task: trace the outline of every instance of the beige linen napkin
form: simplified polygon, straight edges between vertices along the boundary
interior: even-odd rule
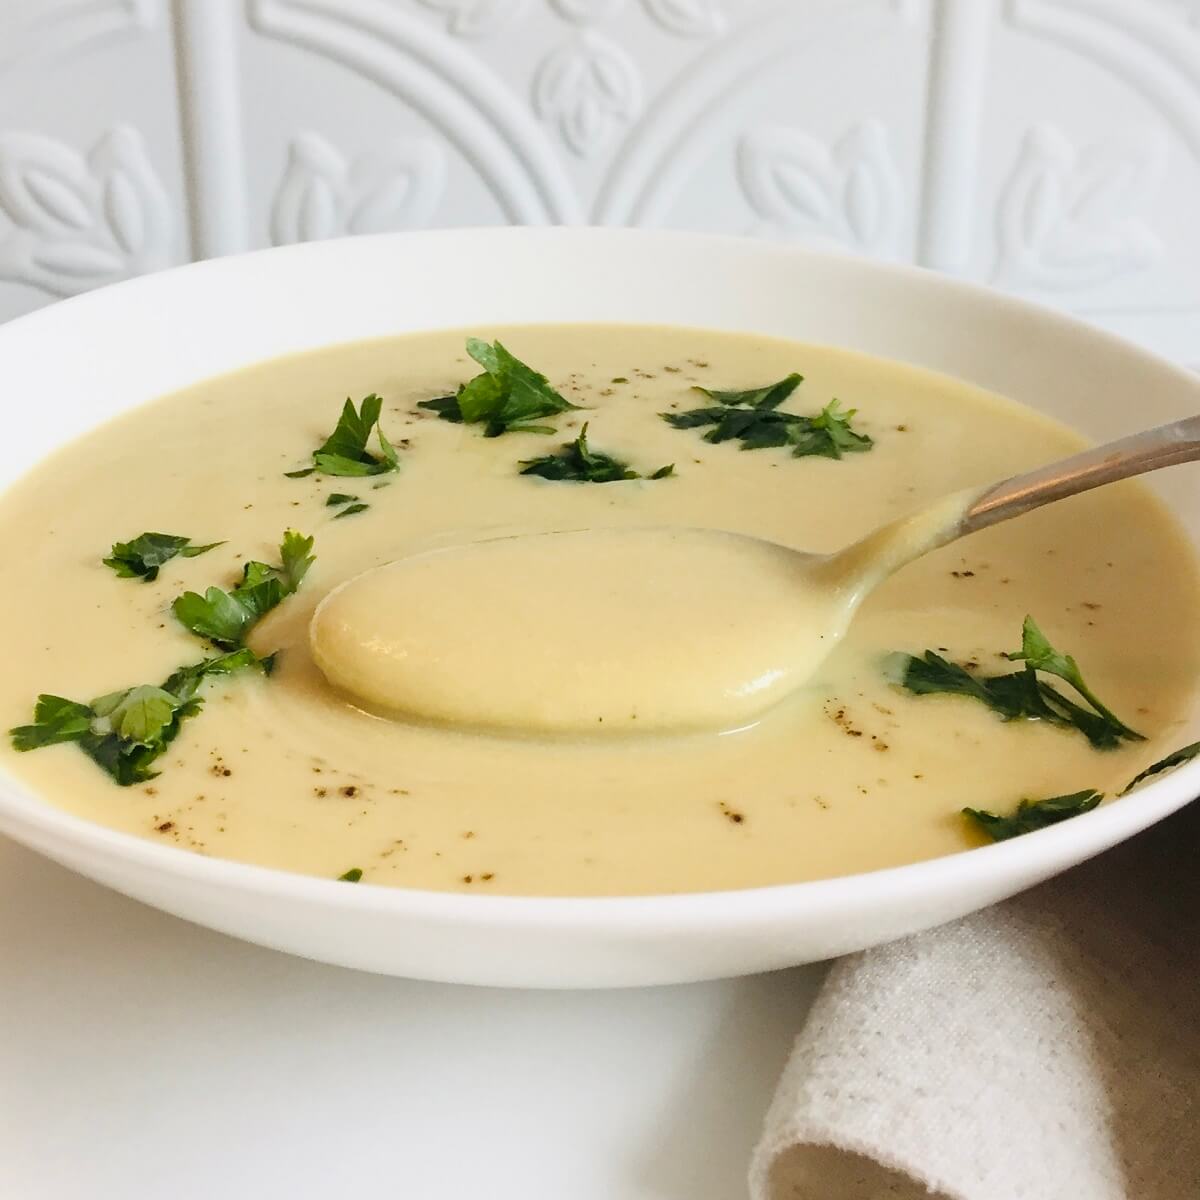
[[[751,1165],[753,1200],[1013,1200],[1200,1200],[1200,804],[1195,804],[1140,837],[1024,896],[936,930],[837,963],[792,1052]]]

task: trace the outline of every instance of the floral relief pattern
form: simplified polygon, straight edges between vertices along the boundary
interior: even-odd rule
[[[583,24],[604,19],[614,15],[624,6],[624,0],[550,0],[552,8],[566,19]]]
[[[643,0],[649,15],[668,31],[685,36],[701,37],[712,36],[723,31],[725,24],[722,0]]]
[[[451,33],[466,37],[481,37],[495,32],[523,16],[528,8],[528,0],[419,0],[425,7],[445,14],[448,18],[448,28]]]
[[[417,0],[425,7],[447,15],[449,32],[466,37],[481,37],[495,32],[526,14],[529,0]],[[721,32],[727,27],[722,0],[641,0],[648,16],[668,32],[687,37],[709,37]],[[548,0],[550,8],[567,20],[585,25],[612,17],[625,6],[626,0]]]
[[[603,149],[618,128],[636,116],[641,104],[641,82],[635,65],[626,53],[616,44],[589,31],[550,54],[539,67],[534,82],[533,93],[535,110],[542,118],[556,121],[563,140],[572,151],[581,156],[591,156]]]
[[[867,119],[851,127],[832,148],[808,133],[785,127],[769,127],[743,136],[738,148],[738,178],[746,198],[766,224],[765,232],[834,243],[865,253],[888,257],[897,253],[903,206],[903,186],[882,122]]]
[[[443,151],[431,140],[407,138],[349,161],[323,137],[311,132],[298,135],[291,144],[288,163],[271,208],[271,238],[276,245],[350,234],[362,234],[424,226],[431,218],[445,189],[446,163]]]
[[[1094,286],[1121,275],[1144,270],[1162,256],[1165,247],[1142,216],[1160,185],[1166,158],[1166,141],[1161,131],[1151,127],[1077,150],[1058,128],[1044,123],[1029,130],[1000,197],[998,212],[998,257],[992,279],[1004,286],[1061,290]]]
[[[102,137],[85,157],[67,144],[44,136],[24,133],[0,134],[0,278],[32,285],[63,297],[169,265],[172,259],[174,224],[169,199],[147,156],[143,138],[130,127],[118,126]]]
[[[82,4],[75,0],[5,0],[0,6],[0,66],[65,57],[134,37],[154,28],[161,19],[165,0],[90,0]]]
[[[1187,200],[1200,175],[1200,0],[856,0],[855,4],[793,0],[0,0],[0,82],[16,107],[0,128],[0,316],[179,261],[189,249],[175,171],[183,151],[196,254],[363,232],[473,222],[672,225],[797,239],[883,258],[908,258],[1084,310],[1172,355],[1194,360],[1200,309],[1200,234],[1189,236]],[[301,78],[282,65],[321,58],[309,102],[282,95],[266,113],[240,119],[256,88]],[[127,105],[161,107],[171,78],[170,112],[133,129],[121,125]],[[937,142],[919,133],[935,108],[963,114]],[[1001,56],[1028,59],[1028,80],[995,72]],[[970,71],[942,70],[965,55],[978,57]],[[850,108],[839,102],[841,76],[853,81]],[[325,113],[318,121],[287,114],[293,105]],[[881,45],[897,70],[879,71]]]

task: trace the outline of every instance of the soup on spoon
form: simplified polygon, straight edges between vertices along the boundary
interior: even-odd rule
[[[316,610],[310,631],[313,658],[330,682],[369,707],[431,720],[515,731],[593,733],[733,727],[749,722],[802,683],[824,656],[823,639],[833,640],[838,598],[834,590],[811,586],[800,556],[790,550],[738,534],[667,528],[633,528],[554,533],[500,539],[432,551],[372,569],[331,593]],[[526,612],[533,606],[538,617],[501,637],[488,637],[487,625],[496,612]]]
[[[310,632],[313,659],[330,682],[368,707],[430,720],[511,731],[594,733],[732,728],[747,724],[808,680],[840,638],[872,572],[882,569],[882,557],[866,563],[810,554],[739,534],[670,527],[576,531],[502,538],[432,551],[372,569],[329,594],[314,614]],[[525,611],[533,604],[539,618],[499,639],[486,636],[493,613]],[[910,522],[881,552],[913,549]],[[918,531],[939,534],[947,519],[940,512]],[[955,497],[952,516],[961,518],[963,503]]]

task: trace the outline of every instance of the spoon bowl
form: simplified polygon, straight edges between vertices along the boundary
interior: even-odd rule
[[[366,571],[329,594],[316,609],[310,627],[310,645],[317,664],[333,685],[366,707],[397,716],[514,733],[612,735],[743,726],[804,683],[841,634],[846,598],[825,581],[832,560],[736,533],[686,528],[617,528],[524,535],[469,543],[414,555]],[[496,614],[536,613],[536,619],[503,619]]]

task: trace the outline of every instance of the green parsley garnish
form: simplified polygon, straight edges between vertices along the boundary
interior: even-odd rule
[[[128,542],[117,542],[112,545],[109,556],[102,562],[122,578],[139,578],[148,583],[156,580],[161,566],[178,556],[190,558],[203,554],[223,544],[219,542],[200,545],[191,544],[189,537],[152,532],[144,532]]]
[[[195,592],[186,592],[175,600],[173,610],[176,617],[186,628],[223,649],[235,650],[241,647],[256,622],[297,590],[314,559],[312,555],[313,539],[290,530],[284,534],[280,548],[281,566],[270,566],[258,561],[248,561],[243,568],[242,578],[230,592],[211,586],[203,596]]]
[[[856,415],[857,409],[841,411],[839,401],[833,398],[817,416],[810,419],[808,427],[793,426],[790,432],[793,457],[816,456],[840,459],[847,453],[866,452],[874,446],[873,440],[867,435],[859,433],[850,427],[851,419]]]
[[[1123,723],[1093,694],[1084,681],[1075,661],[1070,655],[1063,655],[1057,652],[1030,616],[1026,616],[1023,626],[1023,642],[1021,650],[1005,654],[1007,658],[1014,661],[1024,660],[1027,666],[1041,672],[1059,677],[1071,685],[1114,730],[1119,736],[1131,740],[1145,740],[1143,736]]]
[[[363,876],[363,872],[361,868],[354,867],[348,870],[337,878],[337,881],[356,883],[360,881]]]
[[[339,512],[334,514],[334,519],[356,514],[367,510],[371,505],[360,501],[355,496],[342,493],[331,493],[326,500],[326,507],[346,506]]]
[[[535,423],[538,419],[578,408],[553,389],[545,377],[515,357],[498,341],[490,343],[477,338],[468,338],[466,345],[467,353],[484,368],[483,372],[461,386],[456,395],[419,402],[419,407],[436,412],[441,419],[452,422],[485,425],[485,437],[496,437],[508,432],[552,433],[554,427]]]
[[[274,657],[258,658],[248,647],[178,669],[161,685],[140,685],[103,696],[85,704],[45,693],[37,698],[33,724],[9,730],[15,750],[27,751],[65,742],[75,742],[122,787],[148,781],[158,774],[151,768],[178,734],[183,721],[199,712],[204,702],[197,693],[204,680],[250,668],[270,673]]]
[[[1079,792],[1037,800],[1022,799],[1014,813],[1008,817],[968,807],[962,810],[963,814],[996,842],[1044,828],[1096,808],[1104,796],[1091,788]]]
[[[602,483],[643,478],[640,474],[621,461],[607,454],[589,449],[587,438],[588,424],[586,422],[574,442],[564,443],[559,453],[522,461],[520,474],[538,476],[548,480]],[[674,465],[670,464],[655,471],[649,478],[660,479],[673,474]]]
[[[778,411],[779,405],[790,396],[804,378],[795,373],[774,384],[744,391],[716,391],[698,387],[694,389],[716,401],[716,406],[704,407],[677,413],[671,412],[659,414],[673,427],[683,429],[713,426],[704,436],[707,441],[715,443],[738,439],[745,450],[787,445],[792,427],[806,423],[808,419],[794,413]]]
[[[1046,827],[1095,808],[1103,801],[1103,794],[1090,788],[1078,792],[1039,800],[1022,799],[1014,813],[1007,817],[969,807],[962,810],[964,815],[996,841],[1003,840]],[[1157,774],[1178,768],[1200,755],[1200,742],[1195,742],[1176,751],[1155,762],[1134,777],[1118,794],[1124,796],[1145,780]]]
[[[1073,658],[1056,652],[1031,617],[1025,617],[1022,649],[1005,657],[1024,660],[1023,670],[994,676],[979,676],[927,649],[920,657],[899,655],[899,681],[906,690],[918,695],[943,693],[969,696],[983,703],[1007,721],[1020,719],[1043,720],[1056,725],[1080,730],[1095,749],[1114,749],[1123,740],[1144,740],[1142,736],[1119,720],[1087,687]],[[1065,679],[1091,708],[1081,706],[1038,675],[1038,671]]]
[[[817,456],[839,459],[846,453],[865,452],[874,446],[871,438],[852,429],[850,423],[857,410],[842,411],[836,398],[815,416],[811,417],[781,410],[779,406],[791,395],[804,378],[794,372],[776,383],[753,389],[733,391],[712,390],[699,387],[693,389],[716,401],[716,405],[680,412],[661,412],[662,418],[675,428],[685,429],[712,426],[703,437],[714,444],[736,439],[744,450],[790,446],[794,457]]]
[[[398,457],[395,449],[385,436],[379,422],[382,409],[382,399],[373,393],[363,399],[358,409],[348,397],[335,430],[313,455],[313,466],[285,473],[290,478],[301,478],[316,472],[332,476],[353,477],[374,476],[398,470]],[[376,434],[380,449],[378,456],[366,449],[373,430]]]
[[[1120,794],[1125,795],[1146,779],[1158,774],[1171,771],[1187,763],[1200,754],[1200,742],[1195,742],[1175,751],[1152,764],[1134,777],[1125,787]]]
[[[798,373],[792,373],[778,382],[757,388],[742,390],[728,390],[708,389],[698,385],[692,389],[727,407],[737,406],[766,410],[774,410],[791,395],[803,380],[803,376]]]
[[[34,716],[34,724],[11,728],[9,732],[15,749],[19,751],[27,751],[67,741],[77,740],[89,732],[93,711],[92,707],[50,694],[41,694],[37,699]]]

